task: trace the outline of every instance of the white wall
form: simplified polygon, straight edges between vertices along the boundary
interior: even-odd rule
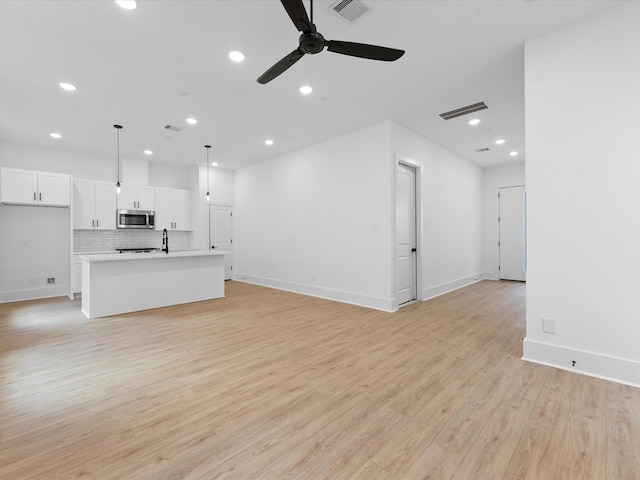
[[[117,173],[117,162],[115,156],[109,157],[59,148],[48,148],[20,143],[0,140],[0,166],[5,167],[69,174],[82,178],[97,180],[116,181]]]
[[[27,206],[0,205],[0,302],[65,295],[69,292],[70,272],[69,252],[70,238],[70,223],[69,208],[62,208]],[[55,277],[55,283],[50,285],[46,282],[49,277]]]
[[[640,66],[638,55],[640,44],[640,2],[630,2],[535,41],[526,46],[526,109],[528,220],[527,334],[524,344],[524,358],[640,386],[640,299],[637,276],[640,263],[640,214],[638,196],[638,182],[640,178],[640,143],[638,137]],[[555,334],[542,333],[543,316],[555,320]]]
[[[193,188],[192,181],[189,168],[178,168],[174,166],[167,165],[150,162],[148,165],[148,185],[167,188],[184,189],[189,189]]]
[[[422,176],[420,184],[422,203],[421,225],[423,238],[421,255],[423,272],[422,281],[422,298],[429,298],[473,282],[481,278],[482,274],[482,169],[448,151],[436,144],[397,124],[392,123],[392,149],[397,159],[411,160],[422,167]]]
[[[149,183],[149,160],[143,159],[120,157],[120,182],[124,184],[136,185],[155,186]]]
[[[238,170],[235,175],[235,226],[236,278],[271,286],[386,310],[392,309],[392,271],[390,258],[392,251],[392,177],[389,122],[385,122]],[[379,230],[372,230],[372,225],[379,225]]]
[[[497,219],[499,215],[499,210],[498,189],[502,187],[525,185],[525,164],[522,162],[515,164],[483,169],[483,243],[483,274],[484,278],[495,280],[499,279],[499,273],[498,269],[499,261],[499,249],[498,245],[499,235],[499,225]]]
[[[421,298],[429,298],[481,279],[482,253],[482,170],[430,141],[392,122],[385,122],[294,152],[238,170],[235,185],[236,278],[266,285],[386,310],[397,309],[395,286],[395,181],[397,160],[411,161],[422,169],[419,188],[422,203],[421,214],[425,219],[423,242],[420,246],[422,263]]]
[[[192,224],[199,226],[194,232],[194,247],[203,250],[210,248],[209,231],[209,205],[214,204],[218,204],[233,205],[235,171],[211,167],[207,170],[203,164],[192,169],[197,179],[197,184],[192,186]],[[210,200],[207,204],[206,197],[207,190],[210,194]]]

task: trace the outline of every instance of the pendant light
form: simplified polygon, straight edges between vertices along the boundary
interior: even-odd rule
[[[120,125],[113,125],[117,132],[117,174],[116,193],[119,194],[121,190],[120,179],[120,172],[119,174],[120,166],[119,145],[119,135],[120,131],[123,127]]]
[[[206,165],[207,181],[207,185],[206,200],[208,203],[210,199],[209,186],[209,150],[211,147],[211,145],[205,145],[206,151]]]

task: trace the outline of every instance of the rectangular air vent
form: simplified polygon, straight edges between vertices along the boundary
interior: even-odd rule
[[[438,115],[445,120],[450,120],[450,119],[465,115],[482,110],[489,108],[484,102],[479,102],[474,104],[461,107]]]
[[[165,125],[164,129],[169,130],[175,132],[180,132],[182,129],[178,127],[170,125]]]
[[[344,19],[351,23],[353,23],[371,10],[369,7],[360,0],[340,0],[333,4],[330,8]]]

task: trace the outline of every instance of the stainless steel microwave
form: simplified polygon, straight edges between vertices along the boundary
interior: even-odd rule
[[[118,229],[155,229],[155,211],[139,210],[117,210],[116,217],[116,225]]]

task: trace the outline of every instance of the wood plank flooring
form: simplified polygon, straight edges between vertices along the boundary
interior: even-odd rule
[[[485,281],[391,314],[236,282],[226,282],[227,298],[86,321],[78,302],[64,298],[0,304],[0,480],[126,479],[131,480],[225,479],[466,480],[552,480],[556,479],[625,480],[640,479],[640,390],[525,362],[520,359],[524,326],[525,284]]]

